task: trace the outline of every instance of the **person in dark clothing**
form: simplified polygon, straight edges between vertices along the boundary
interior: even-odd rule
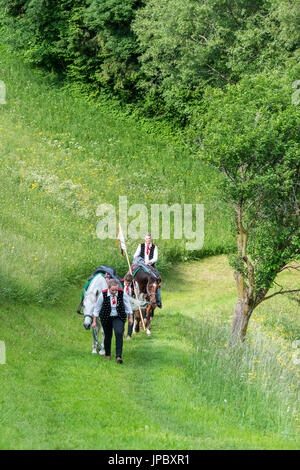
[[[133,324],[133,314],[128,295],[119,286],[119,282],[113,279],[108,281],[108,289],[103,290],[99,295],[94,310],[92,328],[96,323],[97,317],[100,317],[101,322],[104,332],[105,337],[104,342],[104,347],[107,361],[111,359],[111,344],[113,331],[114,331],[116,340],[116,360],[119,364],[123,362],[122,357],[123,339],[125,324],[128,314],[129,318],[129,324]]]

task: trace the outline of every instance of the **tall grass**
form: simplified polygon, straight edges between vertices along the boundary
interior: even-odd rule
[[[227,267],[227,260],[223,257],[208,259],[182,267],[180,273],[172,274],[170,281],[184,287],[181,292],[176,292],[179,308],[169,319],[170,324],[186,330],[188,336],[192,337],[193,351],[190,355],[189,377],[192,383],[197,382],[200,402],[218,408],[222,416],[226,416],[233,427],[244,423],[252,431],[256,430],[271,436],[279,435],[283,438],[288,437],[299,443],[299,400],[300,380],[299,359],[300,321],[299,296],[278,296],[260,306],[251,317],[245,343],[239,347],[230,347],[228,342],[236,296],[232,270]],[[295,289],[299,284],[299,273],[282,273],[277,282]],[[182,322],[182,314],[186,318]]]
[[[151,204],[203,203],[205,207],[205,240],[203,249],[193,252],[185,250],[185,240],[156,240],[159,246],[159,267],[163,274],[174,261],[182,260],[230,250],[232,246],[232,236],[230,232],[228,209],[218,201],[216,187],[218,183],[216,174],[191,156],[187,151],[159,136],[148,134],[130,119],[117,117],[106,107],[83,96],[66,91],[56,76],[31,69],[24,64],[1,44],[0,65],[0,79],[5,82],[7,90],[7,104],[0,106],[0,164],[1,186],[0,190],[1,212],[1,292],[7,296],[27,301],[54,301],[61,288],[78,279],[84,279],[98,264],[111,264],[123,275],[127,268],[126,263],[116,250],[114,240],[99,240],[95,230],[100,218],[95,214],[99,204],[111,204],[118,210],[119,196],[127,196],[129,206],[135,203],[145,204],[150,211]],[[138,240],[128,240],[129,255],[134,253]]]
[[[296,436],[293,424],[297,424],[298,416],[297,389],[299,385],[299,366],[293,362],[293,347],[277,337],[273,342],[265,330],[258,327],[250,334],[246,344],[238,348],[231,348],[227,347],[228,329],[221,324],[216,324],[202,319],[199,331],[195,338],[197,346],[197,355],[195,355],[191,375],[198,382],[200,390],[205,389],[205,402],[220,407],[225,413],[226,407],[230,409],[232,424],[247,423],[247,425],[265,433],[280,433],[284,436]]]

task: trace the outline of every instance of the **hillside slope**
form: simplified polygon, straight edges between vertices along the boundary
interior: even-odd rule
[[[232,274],[225,257],[220,256],[177,265],[176,261],[229,251],[234,243],[229,228],[229,210],[219,202],[217,175],[169,140],[148,133],[133,121],[119,117],[85,98],[68,95],[53,76],[32,71],[0,46],[0,78],[7,87],[6,104],[0,106],[0,200],[1,204],[0,243],[0,340],[5,342],[7,354],[6,364],[0,365],[0,448],[5,449],[230,449],[297,448],[299,367],[296,362],[295,340],[299,339],[299,299],[275,297],[270,303],[263,304],[251,320],[248,339],[242,351],[228,351],[227,342],[236,294]],[[91,334],[83,329],[82,318],[75,313],[86,276],[99,264],[112,264],[123,276],[128,266],[116,249],[114,239],[100,241],[95,231],[98,220],[96,209],[101,202],[118,206],[119,194],[128,196],[128,204],[143,203],[147,208],[156,203],[203,203],[205,207],[205,241],[203,249],[196,252],[186,252],[183,240],[160,240],[159,268],[163,275],[163,311],[156,311],[151,338],[141,332],[124,345],[124,366],[91,355]],[[284,272],[281,279],[291,286],[300,284],[296,274]],[[133,254],[138,240],[128,240],[129,255]],[[122,431],[118,441],[115,437],[121,423]]]
[[[156,310],[150,339],[142,331],[124,344],[124,362],[122,366],[91,354],[91,334],[83,329],[81,316],[75,313],[81,286],[65,290],[64,300],[53,306],[30,306],[8,303],[0,307],[1,339],[6,342],[7,364],[0,366],[1,395],[0,402],[0,448],[5,449],[289,449],[299,447],[297,403],[299,380],[299,365],[294,364],[293,340],[298,336],[300,327],[295,308],[298,304],[290,298],[274,299],[251,319],[248,340],[243,351],[228,351],[227,342],[235,296],[235,291],[226,257],[214,257],[198,262],[180,265],[164,280],[163,293],[164,310]],[[297,276],[286,272],[281,282],[297,283]]]
[[[52,75],[47,76],[30,69],[0,46],[0,79],[6,84],[6,104],[0,106],[0,173],[1,177],[0,200],[2,208],[1,219],[0,274],[2,294],[26,301],[53,301],[59,294],[61,288],[79,279],[83,280],[98,264],[110,264],[121,270],[126,269],[126,262],[119,256],[113,239],[99,240],[95,230],[100,219],[97,215],[98,204],[111,204],[118,213],[119,196],[127,196],[128,208],[133,204],[144,204],[148,211],[150,221],[151,204],[204,204],[205,218],[205,237],[203,249],[196,251],[185,251],[186,240],[175,240],[171,230],[171,240],[160,240],[160,269],[164,272],[173,261],[192,257],[197,257],[229,250],[233,243],[229,227],[228,209],[217,200],[217,177],[212,170],[205,167],[182,149],[158,136],[149,135],[131,120],[114,117],[108,109],[99,109],[98,105],[83,97],[72,96],[63,90]],[[139,240],[128,240],[128,251],[132,256]]]

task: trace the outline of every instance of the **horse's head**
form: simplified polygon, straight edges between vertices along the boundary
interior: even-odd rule
[[[150,303],[154,308],[157,306],[157,302],[156,298],[157,294],[157,291],[160,286],[160,283],[156,280],[155,280],[150,276],[149,275],[147,286],[147,293],[149,297],[150,301]]]
[[[89,329],[92,322],[93,313],[96,302],[98,296],[98,292],[97,290],[96,294],[92,292],[86,292],[84,298],[83,303],[84,311],[83,311],[85,319],[84,321],[84,325],[86,329]]]

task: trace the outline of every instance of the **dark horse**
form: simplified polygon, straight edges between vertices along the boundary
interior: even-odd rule
[[[157,306],[157,290],[161,285],[161,279],[154,279],[151,275],[147,273],[141,268],[135,272],[134,277],[134,281],[137,281],[139,288],[139,294],[143,294],[144,298],[149,302],[146,308],[142,310],[146,331],[149,337],[151,334],[150,329],[151,321],[154,315],[154,311]],[[135,318],[134,331],[139,332],[140,327],[142,323],[140,316],[140,312],[138,309],[135,313]]]

